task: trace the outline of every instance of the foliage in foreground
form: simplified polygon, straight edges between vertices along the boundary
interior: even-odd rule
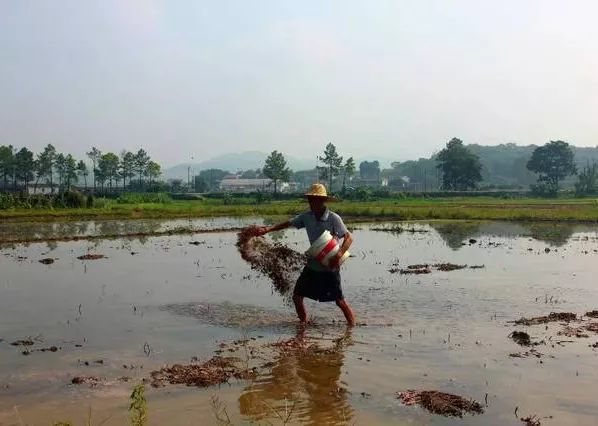
[[[130,396],[131,403],[129,407],[129,410],[131,414],[130,422],[131,426],[142,426],[146,425],[147,421],[147,402],[144,395],[145,389],[144,384],[139,384],[134,387],[133,391]]]

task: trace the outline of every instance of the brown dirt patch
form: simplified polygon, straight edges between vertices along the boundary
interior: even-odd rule
[[[39,260],[39,263],[46,264],[46,265],[51,264],[55,262],[55,259],[51,258],[44,258]]]
[[[522,352],[513,353],[509,354],[509,357],[516,358],[524,358],[533,357],[540,358],[544,356],[545,355],[533,348],[528,351]]]
[[[467,268],[467,265],[460,265],[449,263],[440,263],[442,264],[438,264],[434,265],[434,267],[441,271],[449,272],[452,271]]]
[[[91,387],[95,387],[96,386],[100,383],[100,379],[98,377],[92,376],[75,376],[71,381],[72,384],[80,385],[83,384],[87,384]]]
[[[154,387],[163,387],[166,383],[173,384],[183,384],[188,386],[205,387],[220,384],[227,382],[230,378],[247,379],[251,378],[255,373],[254,371],[245,369],[240,366],[240,359],[233,357],[227,357],[215,356],[203,363],[183,365],[177,364],[151,372],[151,385]]]
[[[406,390],[406,391],[397,393],[397,398],[407,405],[412,405],[416,404],[435,414],[446,416],[463,417],[464,414],[480,414],[484,412],[482,405],[473,400],[467,399],[460,396],[433,390],[429,391]]]
[[[77,259],[82,260],[96,260],[106,258],[106,256],[102,254],[84,254],[86,255],[78,256]]]
[[[532,342],[530,337],[528,333],[521,331],[514,331],[508,336],[518,344],[522,346],[531,346]]]
[[[598,310],[591,310],[593,311],[586,312],[585,316],[593,318],[598,318]]]
[[[280,294],[284,296],[288,296],[293,287],[300,272],[307,260],[307,256],[292,249],[278,242],[271,242],[260,236],[256,236],[258,227],[252,226],[241,231],[238,235],[237,247],[243,259],[249,263],[253,269],[268,277],[271,280],[273,288]]]
[[[23,339],[21,340],[17,340],[11,343],[12,346],[30,346],[34,345],[34,344],[33,340],[29,339]]]
[[[548,316],[544,316],[528,318],[522,318],[512,322],[515,324],[528,326],[560,321],[567,322],[573,321],[577,319],[577,315],[573,313],[567,312],[555,313],[557,312],[551,312]]]

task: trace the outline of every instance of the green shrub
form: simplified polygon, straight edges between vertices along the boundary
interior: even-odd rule
[[[167,204],[172,202],[172,198],[166,193],[162,192],[158,192],[154,193],[121,193],[117,199],[117,203],[122,204],[139,204],[150,203]]]

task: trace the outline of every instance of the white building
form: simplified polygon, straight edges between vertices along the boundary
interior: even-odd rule
[[[253,179],[231,178],[225,178],[220,183],[220,190],[224,192],[245,193],[257,192],[258,191],[269,192],[274,190],[274,185],[272,179]]]

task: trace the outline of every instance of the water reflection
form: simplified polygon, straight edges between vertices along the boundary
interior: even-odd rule
[[[309,346],[312,342],[308,338],[304,327],[298,327],[296,337],[292,340],[303,348],[298,349],[282,350],[272,364],[270,374],[261,376],[245,389],[239,398],[240,413],[254,421],[269,420],[288,422],[297,422],[316,425],[331,424],[349,424],[354,416],[354,410],[349,401],[347,391],[341,384],[341,370],[344,363],[345,349],[352,344],[351,330],[348,329],[333,341],[333,345],[325,349],[315,345]]]
[[[454,250],[458,250],[460,248],[471,239],[496,236],[502,238],[513,238],[525,236],[541,241],[556,247],[560,247],[566,244],[574,233],[586,230],[584,225],[548,223],[517,223],[495,222],[460,222],[456,223],[444,222],[431,222],[429,225],[436,231],[447,245]]]
[[[437,223],[431,222],[430,226],[437,231],[440,236],[447,245],[454,250],[461,248],[463,242],[475,236],[478,236],[480,231],[480,222],[469,222],[457,223],[441,222]]]

